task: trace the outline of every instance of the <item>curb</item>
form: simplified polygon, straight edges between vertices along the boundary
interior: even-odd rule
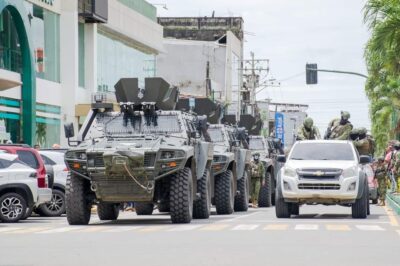
[[[388,203],[388,204],[394,212],[398,215],[400,215],[400,204],[399,199],[397,199],[390,194],[388,194],[386,195],[386,199]]]

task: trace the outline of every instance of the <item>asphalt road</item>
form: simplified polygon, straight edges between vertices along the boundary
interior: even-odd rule
[[[251,209],[246,213],[238,213],[228,216],[213,216],[208,220],[195,220],[189,225],[172,225],[167,215],[159,214],[138,217],[135,213],[121,213],[119,220],[115,222],[100,222],[94,214],[90,226],[69,226],[64,217],[52,218],[32,217],[17,224],[0,224],[0,266],[9,265],[144,265],[208,265],[324,265],[399,265],[398,256],[400,249],[400,229],[398,219],[390,209],[375,206],[371,206],[371,216],[367,219],[356,220],[350,217],[350,208],[317,206],[305,206],[300,209],[300,215],[287,219],[276,219],[274,208],[260,209]]]

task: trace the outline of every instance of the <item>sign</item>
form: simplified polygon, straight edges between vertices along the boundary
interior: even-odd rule
[[[60,14],[61,12],[61,1],[63,0],[26,0],[36,5],[51,11]]]
[[[284,114],[282,113],[277,112],[275,115],[275,137],[281,140],[282,141],[282,145],[284,145]]]

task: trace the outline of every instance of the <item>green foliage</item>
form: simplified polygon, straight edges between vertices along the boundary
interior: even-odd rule
[[[400,124],[398,119],[400,111],[400,0],[368,0],[364,9],[364,20],[371,32],[371,37],[365,49],[365,57],[368,69],[369,75],[366,85],[366,93],[369,98],[371,103],[370,107],[372,123],[372,132],[376,140],[378,153],[383,152],[388,140],[395,138],[399,132]]]

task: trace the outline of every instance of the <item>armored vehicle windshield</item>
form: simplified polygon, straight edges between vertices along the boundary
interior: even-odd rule
[[[263,150],[265,149],[264,142],[262,138],[250,138],[249,143],[249,149],[252,150]]]
[[[212,127],[208,129],[208,132],[210,136],[213,143],[224,142],[225,140],[223,132],[221,128],[213,127]]]

